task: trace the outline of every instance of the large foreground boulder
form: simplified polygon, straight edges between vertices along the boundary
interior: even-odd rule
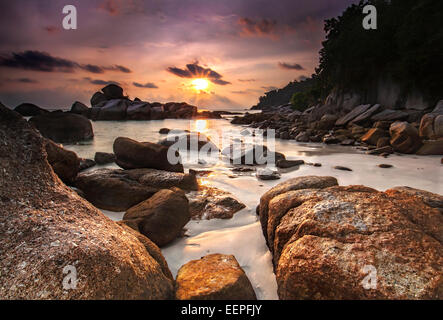
[[[75,185],[78,189],[82,190],[85,195],[86,199],[99,208],[112,211],[122,212],[149,198],[161,189],[176,187],[186,190],[196,190],[198,186],[196,179],[194,175],[151,169],[137,169],[131,170],[109,169],[99,169],[93,171],[85,172],[78,175]]]
[[[129,138],[119,137],[114,142],[113,148],[117,165],[125,169],[150,168],[175,172],[184,172],[183,166],[181,163],[171,164],[168,158],[168,148],[164,146],[147,142],[139,142]],[[177,152],[172,152],[170,153],[179,160],[179,156]]]
[[[273,253],[279,295],[280,299],[441,299],[443,295],[443,276],[441,272],[443,265],[443,217],[438,209],[424,202],[424,197],[414,195],[418,191],[389,190],[383,193],[364,186],[334,187],[319,189],[290,190],[286,182],[285,192],[275,192],[273,197],[267,196],[267,226],[265,236]]]
[[[184,226],[189,222],[190,218],[188,200],[185,195],[180,189],[175,188],[173,189],[164,189],[159,191],[150,198],[129,209],[125,214],[122,221],[135,230],[146,236],[156,244],[161,247],[175,240],[181,233]]]
[[[251,283],[233,255],[212,254],[204,257],[199,260],[193,260],[182,266],[178,272],[176,280],[176,299],[181,300],[256,300],[256,296]]]
[[[62,181],[71,186],[74,182],[80,169],[80,160],[77,156],[75,152],[67,150],[48,139],[46,139],[45,144],[45,148],[47,155],[47,160],[52,167],[54,171]]]
[[[57,178],[46,159],[44,142],[40,135],[19,115],[0,104],[0,160],[2,168],[0,172],[0,246],[2,254],[0,261],[0,299],[170,299],[173,295],[173,280],[165,262],[155,245],[146,240],[141,242],[137,236],[118,225],[73,192]]]
[[[94,135],[92,125],[88,119],[80,115],[69,113],[55,112],[38,115],[33,117],[29,121],[43,136],[58,143],[72,143],[80,141],[93,139]]]

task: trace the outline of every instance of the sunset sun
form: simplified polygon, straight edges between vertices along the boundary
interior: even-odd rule
[[[192,81],[193,88],[198,91],[207,89],[209,85],[209,83],[206,79],[200,78]]]

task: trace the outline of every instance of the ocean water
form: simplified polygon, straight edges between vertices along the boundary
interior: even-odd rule
[[[382,157],[367,155],[353,147],[335,146],[311,143],[300,143],[293,141],[276,139],[275,150],[286,155],[287,159],[302,159],[306,162],[321,163],[321,168],[305,165],[283,172],[280,180],[270,181],[260,181],[252,174],[234,177],[229,162],[224,158],[211,159],[205,163],[197,163],[197,155],[192,153],[190,157],[183,156],[185,171],[190,168],[213,171],[210,175],[201,179],[200,184],[216,187],[230,192],[247,206],[230,220],[191,221],[186,226],[187,236],[176,240],[166,247],[162,251],[174,276],[183,264],[211,253],[234,254],[251,281],[259,299],[277,299],[277,286],[271,263],[271,255],[267,248],[255,210],[261,195],[275,185],[293,177],[310,175],[333,176],[337,178],[340,185],[365,185],[382,191],[395,186],[408,186],[433,192],[443,195],[443,166],[440,162],[441,156],[394,155],[386,159]],[[207,135],[219,146],[226,142],[243,140],[247,143],[253,143],[260,140],[260,135],[251,136],[253,129],[231,125],[226,119],[208,120],[170,120],[156,121],[129,121],[93,122],[95,137],[93,141],[74,145],[64,145],[68,149],[75,151],[80,157],[93,159],[96,152],[112,152],[113,141],[118,137],[127,137],[140,141],[157,142],[166,136],[158,134],[159,128],[165,128],[198,131]],[[102,212],[113,220],[120,220],[124,213]],[[344,166],[352,169],[352,172],[336,170],[333,166]],[[394,165],[389,169],[383,169],[376,166],[381,163]],[[105,167],[118,167],[114,164]]]

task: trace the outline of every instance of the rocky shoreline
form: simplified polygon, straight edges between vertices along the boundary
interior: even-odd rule
[[[199,185],[199,178],[204,172],[191,170],[187,174],[181,165],[170,165],[165,156],[168,146],[121,137],[114,140],[114,154],[97,153],[94,160],[79,159],[76,154],[53,142],[45,130],[37,131],[34,121],[28,122],[17,113],[0,105],[1,164],[0,198],[2,202],[0,220],[0,245],[5,257],[0,263],[0,297],[7,299],[230,299],[254,300],[256,295],[250,281],[234,256],[215,254],[184,264],[174,280],[160,249],[186,234],[184,229],[191,219],[229,219],[246,206],[225,190]],[[339,186],[334,177],[302,176],[277,185],[262,196],[257,211],[264,236],[272,256],[280,299],[442,299],[443,237],[443,196],[412,188],[398,187],[382,192],[363,186]],[[378,287],[367,290],[361,284],[366,275],[364,268],[368,264],[377,270]],[[66,267],[76,269],[78,290],[65,290],[63,284]],[[114,162],[122,169],[102,169],[80,172],[93,162],[105,163]],[[302,161],[288,160],[281,154],[275,154],[281,169],[302,165]],[[104,216],[97,208],[125,213],[121,221],[114,222]],[[276,119],[287,118],[279,114],[271,119],[257,113],[256,118],[272,126],[277,125]],[[232,170],[254,172],[254,166],[243,166],[242,157]],[[261,172],[259,167],[257,177],[267,180],[272,174]],[[233,121],[246,121],[251,115]]]
[[[348,146],[357,146],[371,154],[386,156],[395,152],[406,154],[429,155],[443,155],[443,99],[432,109],[424,109],[418,106],[414,109],[402,110],[396,110],[385,108],[378,104],[353,105],[346,109],[338,109],[331,105],[320,105],[309,108],[303,112],[293,110],[288,106],[281,106],[264,110],[260,113],[246,113],[243,117],[237,116],[230,122],[233,124],[245,125],[262,130],[263,134],[267,134],[267,129],[274,129],[276,138],[287,140],[294,140],[298,142],[312,142],[330,144],[338,144]]]

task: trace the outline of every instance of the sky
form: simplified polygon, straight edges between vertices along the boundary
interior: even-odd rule
[[[187,102],[203,109],[240,109],[249,108],[258,103],[258,98],[266,92],[311,75],[318,64],[318,53],[325,36],[323,29],[324,20],[339,15],[347,6],[358,1],[346,0],[114,0],[0,0],[0,102],[11,107],[24,102],[34,103],[45,108],[68,109],[76,100],[89,105],[90,97],[108,83],[118,83],[132,100],[136,97],[148,102]],[[63,7],[72,4],[77,8],[77,30],[64,30],[62,23],[64,18]],[[192,82],[199,77],[206,80],[201,87]]]

